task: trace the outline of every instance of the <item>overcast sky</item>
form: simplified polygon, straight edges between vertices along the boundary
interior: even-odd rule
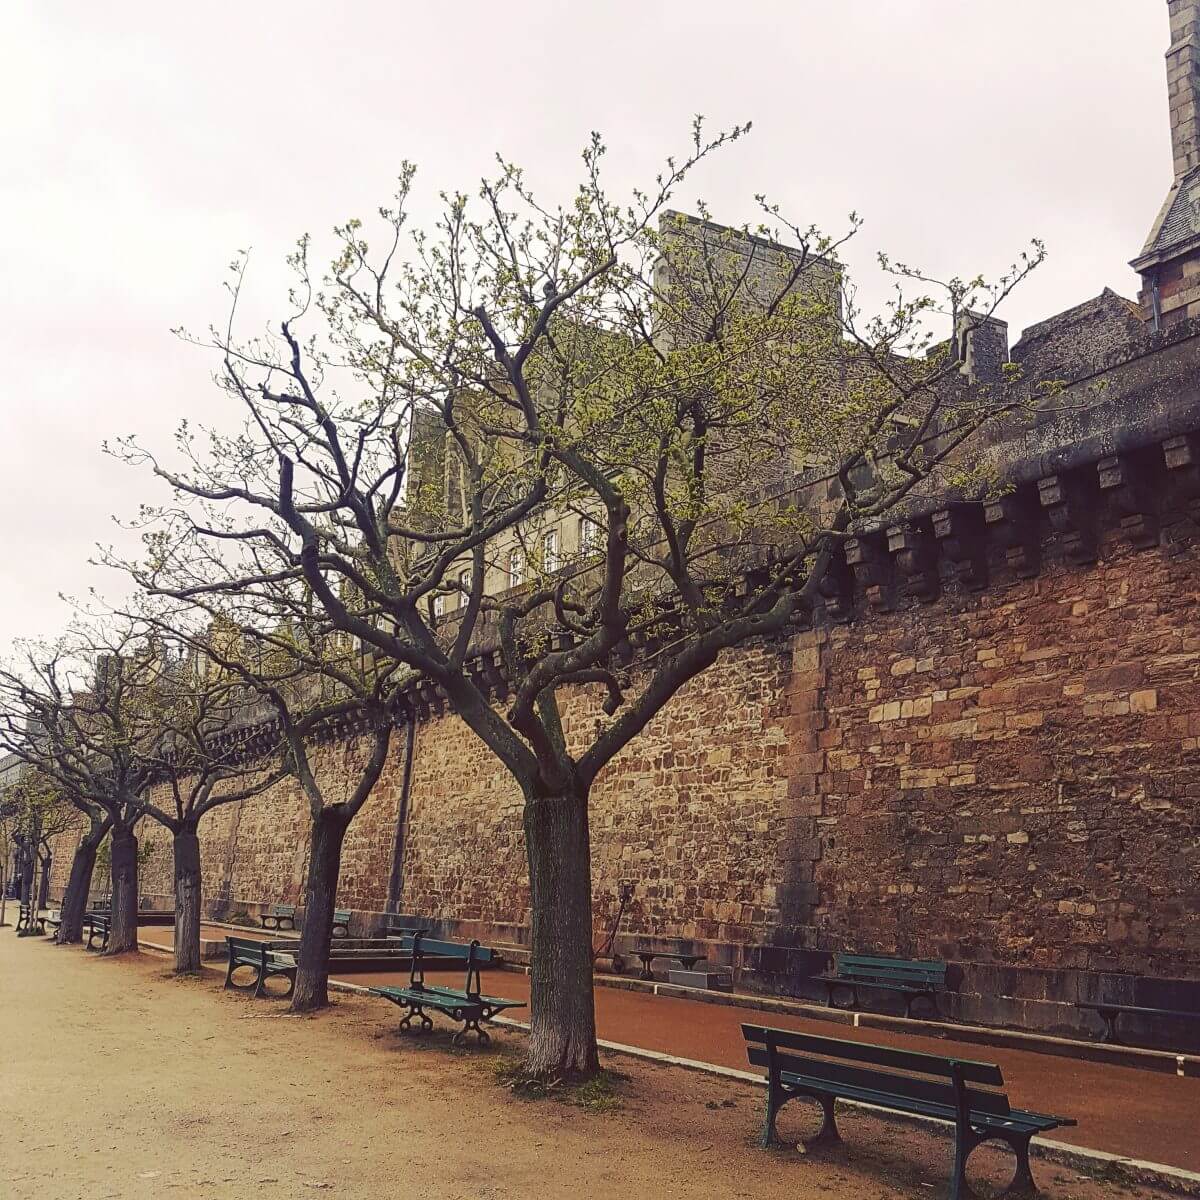
[[[67,615],[56,595],[119,582],[85,563],[96,542],[114,538],[111,514],[129,515],[154,481],[101,455],[102,439],[133,431],[162,446],[183,414],[200,421],[220,411],[206,355],[175,340],[168,330],[222,319],[224,268],[238,248],[253,247],[249,312],[263,321],[284,311],[283,258],[298,234],[311,231],[321,249],[332,224],[385,204],[402,158],[419,163],[417,217],[431,213],[439,188],[469,190],[499,150],[522,164],[545,200],[569,197],[589,130],[605,134],[614,184],[648,182],[665,154],[685,148],[691,114],[701,111],[717,126],[752,119],[755,130],[688,183],[675,206],[705,197],[718,221],[754,218],[753,193],[764,190],[800,221],[836,230],[854,208],[868,224],[844,257],[866,287],[876,249],[942,274],[999,270],[1033,235],[1045,239],[1051,258],[1005,313],[1015,331],[1111,287],[1133,296],[1137,280],[1125,264],[1139,249],[1171,178],[1163,57],[1169,37],[1164,0],[740,0],[519,0],[433,4],[416,0],[213,0],[197,6],[155,0],[6,0],[0,8],[0,280],[0,571],[0,647],[16,636],[54,634]]]

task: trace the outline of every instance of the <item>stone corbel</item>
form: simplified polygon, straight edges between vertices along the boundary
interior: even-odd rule
[[[1128,455],[1118,455],[1100,460],[1097,467],[1100,491],[1108,500],[1113,510],[1120,518],[1120,529],[1136,548],[1147,548],[1158,543],[1160,524],[1146,467]]]
[[[937,598],[940,590],[936,543],[928,530],[920,526],[906,524],[889,527],[886,534],[888,551],[893,555],[897,570],[904,579],[909,593],[923,602],[929,602]]]
[[[502,698],[507,695],[510,690],[501,652],[492,650],[487,652],[481,656],[481,667],[483,677],[493,695],[498,698]]]
[[[464,667],[465,673],[478,690],[486,695],[491,691],[491,683],[487,675],[484,655],[477,655],[467,660]]]
[[[989,580],[987,553],[986,528],[983,505],[969,504],[941,510],[933,514],[933,534],[940,544],[947,560],[953,564],[958,582],[967,590],[976,591],[987,588]]]
[[[1039,572],[1041,563],[1039,514],[1031,496],[1026,491],[1018,491],[987,502],[984,506],[985,526],[994,540],[1002,549],[1009,567],[1020,577],[1031,578]]]
[[[428,680],[418,682],[413,692],[414,704],[425,716],[439,715],[450,710],[448,696],[438,684]]]
[[[854,596],[854,580],[847,561],[844,548],[839,546],[834,550],[831,561],[825,573],[818,583],[817,589],[824,603],[825,611],[831,620],[840,622],[849,619],[853,612]]]
[[[1200,437],[1195,434],[1186,434],[1167,439],[1161,444],[1167,473],[1167,478],[1172,500],[1181,507],[1191,506],[1200,496]]]
[[[845,544],[846,561],[853,575],[856,585],[864,594],[869,605],[877,611],[886,612],[895,608],[895,592],[894,565],[887,551],[884,535],[880,533],[871,533],[848,539]]]
[[[1039,501],[1049,520],[1052,530],[1060,539],[1067,559],[1077,565],[1094,562],[1097,556],[1097,509],[1094,479],[1082,470],[1070,474],[1059,473],[1042,478],[1037,482]]]

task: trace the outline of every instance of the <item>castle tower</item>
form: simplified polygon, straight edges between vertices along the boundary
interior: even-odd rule
[[[1175,179],[1140,255],[1130,263],[1142,277],[1141,303],[1147,316],[1161,329],[1190,317],[1200,317],[1200,0],[1168,0],[1171,42],[1166,58]]]

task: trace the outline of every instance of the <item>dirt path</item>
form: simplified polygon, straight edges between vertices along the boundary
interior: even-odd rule
[[[169,977],[167,960],[152,956],[112,961],[38,940],[17,940],[8,928],[0,934],[0,1191],[5,1200],[138,1200],[170,1196],[278,1198],[322,1193],[349,1198],[438,1196],[439,1200],[671,1197],[856,1200],[943,1195],[950,1158],[948,1141],[854,1114],[843,1120],[847,1149],[802,1159],[793,1151],[767,1153],[753,1147],[762,1093],[687,1072],[613,1059],[623,1078],[618,1111],[589,1111],[554,1101],[514,1100],[494,1081],[495,1054],[449,1051],[444,1034],[417,1041],[395,1033],[395,1011],[378,1001],[342,996],[333,1010],[310,1019],[287,1016],[281,1005],[221,992],[219,975],[182,983]],[[1074,1171],[1042,1162],[1039,1176],[1052,1200],[1151,1195],[1149,1191],[1081,1179]],[[1002,1181],[1007,1163],[999,1152],[979,1162],[979,1177]],[[814,1130],[811,1114],[797,1111],[784,1131],[795,1138]],[[510,1052],[520,1048],[519,1034],[497,1036]]]

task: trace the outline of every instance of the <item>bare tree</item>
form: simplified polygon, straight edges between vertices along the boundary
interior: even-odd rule
[[[21,664],[0,669],[0,746],[22,760],[55,786],[91,819],[86,841],[93,862],[105,822],[111,839],[112,919],[107,954],[118,954],[137,949],[138,914],[137,823],[142,815],[141,801],[153,778],[152,756],[161,734],[158,715],[147,705],[147,692],[160,669],[160,660],[134,636],[99,636],[80,628],[51,645],[24,642]],[[72,894],[72,912],[80,896]]]
[[[23,937],[40,933],[36,916],[48,901],[54,839],[68,830],[74,823],[77,814],[53,781],[34,769],[22,769],[6,791],[5,806],[13,825],[13,840],[18,849],[20,866],[20,901],[31,917],[19,932]]]
[[[153,621],[173,638],[185,638],[196,658],[196,671],[242,698],[250,693],[260,701],[252,716],[245,713],[240,740],[255,738],[259,758],[265,743],[282,753],[282,765],[241,790],[245,794],[262,791],[286,775],[294,775],[309,806],[312,825],[296,985],[292,1001],[292,1011],[310,1011],[328,1004],[328,964],[343,841],[350,823],[369,797],[386,763],[401,676],[378,655],[364,656],[350,637],[335,631],[301,580],[264,579],[253,589],[205,595],[172,612],[160,609]],[[340,757],[341,771],[323,774],[314,761],[322,745],[334,739],[352,741],[352,753]],[[203,785],[204,770],[195,767],[188,776],[193,795]],[[175,769],[185,773],[194,750],[190,749]],[[208,805],[225,802],[229,796],[209,793]],[[148,811],[165,822],[168,815],[147,805]],[[209,562],[203,568],[212,577],[219,564]]]
[[[200,971],[202,900],[202,872],[199,826],[206,815],[221,806],[246,800],[272,787],[291,770],[281,759],[277,728],[261,721],[256,696],[238,677],[214,670],[190,641],[171,628],[169,621],[143,614],[131,619],[147,631],[163,669],[148,681],[147,711],[153,713],[159,736],[146,745],[145,756],[152,783],[139,802],[143,813],[172,832],[175,973],[188,974]]]
[[[230,322],[201,341],[220,355],[220,383],[248,414],[238,434],[180,432],[178,459],[155,457],[129,439],[115,451],[152,468],[172,488],[173,501],[145,510],[148,554],[133,570],[146,590],[188,601],[255,603],[281,585],[302,584],[329,625],[436,690],[509,771],[523,795],[532,915],[532,1032],[527,1069],[536,1076],[583,1076],[596,1069],[588,799],[595,778],[684,685],[746,639],[780,634],[814,621],[845,570],[844,545],[853,535],[902,520],[923,491],[980,489],[985,478],[968,447],[977,434],[1029,400],[1017,373],[1004,364],[984,386],[967,387],[959,350],[1039,259],[1039,246],[994,286],[954,279],[941,286],[910,267],[894,267],[896,298],[879,318],[864,322],[835,254],[842,241],[786,219],[763,199],[763,224],[733,230],[668,211],[671,195],[694,165],[746,130],[706,139],[698,120],[689,154],[668,164],[653,186],[617,201],[602,184],[603,144],[594,136],[583,156],[583,181],[571,204],[543,206],[511,164],[481,184],[476,201],[450,194],[438,228],[404,240],[412,167],[405,166],[395,204],[380,210],[383,246],[372,249],[358,220],[339,228],[340,252],[322,282],[310,277],[307,237],[295,253],[294,310],[275,334],[239,339],[234,328],[245,263],[235,263]],[[595,724],[566,733],[562,705],[594,704]],[[936,345],[927,317],[944,312],[957,338]]]

